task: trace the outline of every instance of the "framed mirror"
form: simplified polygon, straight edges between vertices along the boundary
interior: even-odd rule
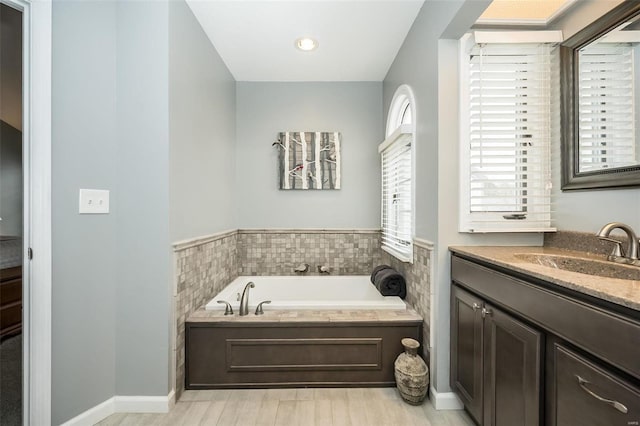
[[[561,44],[560,49],[561,83],[562,163],[562,190],[576,190],[640,186],[640,1],[626,1]]]

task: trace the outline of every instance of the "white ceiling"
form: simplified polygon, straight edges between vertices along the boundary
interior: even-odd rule
[[[391,65],[422,5],[424,0],[308,0],[288,1],[266,0],[257,1],[235,0],[186,0],[218,52],[237,81],[382,81]],[[295,39],[306,35],[317,40],[320,46],[312,52],[302,52],[294,47]]]

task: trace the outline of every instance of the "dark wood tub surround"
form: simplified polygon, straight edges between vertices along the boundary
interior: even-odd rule
[[[329,321],[324,317],[302,321],[288,321],[276,313],[271,312],[271,320],[264,318],[252,322],[248,317],[222,320],[217,316],[207,320],[201,317],[186,323],[186,389],[241,388],[304,387],[395,386],[393,365],[396,358],[403,350],[400,340],[406,336],[422,341],[422,319],[411,310],[403,318],[383,321],[366,319],[359,321],[355,320]]]
[[[451,385],[463,401],[466,409],[479,425],[539,425],[560,426],[631,425],[640,423],[640,311],[633,309],[640,300],[628,296],[633,293],[633,282],[626,300],[616,294],[620,289],[612,289],[611,302],[591,296],[595,287],[587,287],[584,293],[574,290],[580,288],[553,277],[543,280],[543,269],[537,268],[529,275],[522,265],[510,270],[504,255],[493,262],[486,253],[501,253],[494,248],[454,248],[452,262],[451,348]],[[617,281],[600,278],[603,283],[595,290],[602,291]],[[561,273],[563,281],[573,276]],[[614,406],[613,400],[623,405]]]

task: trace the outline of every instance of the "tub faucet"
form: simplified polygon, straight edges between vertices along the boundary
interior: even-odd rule
[[[615,244],[614,249],[607,259],[613,262],[630,264],[640,266],[640,261],[638,257],[639,247],[640,243],[637,236],[631,227],[623,223],[617,222],[611,222],[602,227],[596,235],[601,240],[612,242]],[[614,229],[620,229],[626,233],[628,241],[626,250],[623,251],[621,247],[622,243],[619,241],[614,239],[609,236]]]
[[[317,266],[319,274],[325,274],[329,275],[330,273],[330,269],[328,266],[324,265],[319,265]]]
[[[309,271],[310,265],[305,263],[303,263],[294,268],[294,272],[299,273],[305,273]]]
[[[249,289],[255,287],[255,284],[252,282],[248,282],[250,283],[247,283],[243,291],[240,302],[239,314],[240,316],[244,316],[248,315],[249,295]]]

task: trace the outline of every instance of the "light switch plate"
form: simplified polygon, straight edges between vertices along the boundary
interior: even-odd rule
[[[109,190],[83,189],[79,189],[79,214],[109,214]]]

